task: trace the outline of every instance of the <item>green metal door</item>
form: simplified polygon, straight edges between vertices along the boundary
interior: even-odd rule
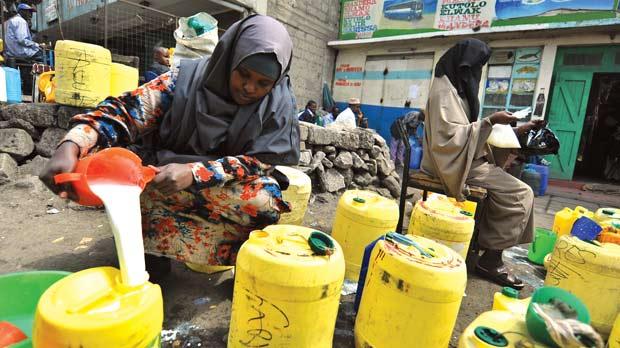
[[[552,101],[551,107],[549,113],[549,128],[555,131],[561,145],[558,155],[552,157],[551,174],[552,177],[562,179],[572,179],[578,149],[580,144],[581,134],[585,116],[593,76],[592,72],[582,71],[580,72],[559,72],[556,76],[555,86],[553,90]]]

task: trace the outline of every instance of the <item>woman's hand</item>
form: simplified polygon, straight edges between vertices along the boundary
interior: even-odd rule
[[[505,111],[499,111],[489,116],[489,119],[493,125],[497,124],[501,124],[505,125],[518,121],[518,118],[514,117],[511,112]]]
[[[77,144],[69,141],[66,141],[58,147],[49,161],[39,175],[40,180],[52,191],[63,198],[68,198],[77,202],[77,197],[73,191],[71,184],[68,183],[57,185],[54,180],[54,176],[58,174],[72,172],[77,164],[80,150]]]
[[[169,164],[158,168],[159,172],[155,177],[152,182],[155,188],[161,192],[164,195],[168,196],[188,188],[194,181],[193,173],[189,164]]]
[[[542,119],[537,119],[539,120],[532,120],[528,122],[517,127],[515,131],[517,135],[521,135],[526,133],[533,129],[537,130],[542,128],[546,126],[547,122],[546,121]]]

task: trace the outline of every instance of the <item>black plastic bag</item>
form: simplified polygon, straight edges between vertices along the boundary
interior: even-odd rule
[[[539,130],[531,130],[520,137],[519,139],[521,147],[521,153],[528,156],[557,154],[559,152],[560,144],[559,140],[555,134],[551,129],[545,127]]]

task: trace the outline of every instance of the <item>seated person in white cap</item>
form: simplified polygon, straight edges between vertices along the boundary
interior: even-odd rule
[[[348,108],[352,111],[355,116],[355,118],[356,126],[362,128],[368,128],[368,119],[364,117],[360,107],[361,103],[359,99],[357,98],[350,98],[348,101]],[[344,113],[346,112],[346,108],[343,112]]]

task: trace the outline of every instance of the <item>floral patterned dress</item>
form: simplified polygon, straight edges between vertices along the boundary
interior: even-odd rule
[[[276,181],[269,175],[274,168],[249,156],[223,157],[215,161],[189,163],[195,182],[187,189],[166,197],[155,189],[147,187],[141,198],[144,246],[147,253],[175,258],[179,261],[205,265],[234,265],[239,248],[252,231],[278,222],[281,213],[290,211],[289,205],[283,201],[280,189]],[[87,113],[74,116],[72,121],[75,125],[62,141],[71,141],[79,145],[81,157],[106,147],[130,145],[141,136],[157,129],[163,116],[171,106],[178,71],[171,71],[118,98],[111,97],[100,103],[96,109]]]

